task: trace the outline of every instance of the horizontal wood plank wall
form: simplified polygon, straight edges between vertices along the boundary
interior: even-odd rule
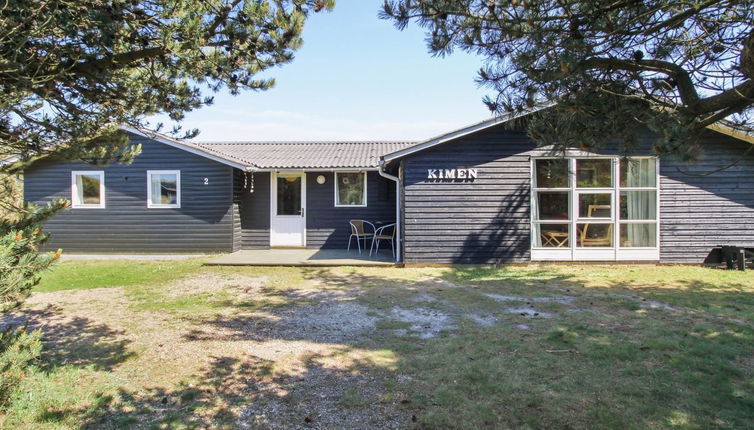
[[[307,248],[346,249],[350,232],[349,219],[364,219],[371,222],[378,221],[395,221],[395,182],[382,177],[376,172],[367,172],[367,207],[335,207],[334,172],[308,172],[307,177]],[[323,174],[327,181],[323,184],[317,184],[316,177]],[[352,247],[357,246],[353,242]]]
[[[243,172],[236,171],[235,180],[235,197],[239,205],[239,212],[241,224],[241,249],[265,249],[270,247],[270,174],[266,172],[257,172],[248,174],[245,182]],[[253,176],[253,192],[250,190]],[[246,188],[243,187],[246,182]]]
[[[49,160],[42,160],[34,164],[24,175],[25,200],[41,204],[55,198],[71,199],[71,170],[105,171],[106,209],[67,209],[46,222],[45,229],[51,236],[46,249],[62,248],[71,252],[208,252],[231,251],[233,238],[232,221],[232,168],[208,159],[142,137],[131,135],[132,142],[142,144],[142,152],[131,165],[94,166],[82,163]],[[169,209],[147,209],[147,170],[181,170],[181,208]]]
[[[688,164],[682,163],[670,156],[661,160],[661,198],[660,202],[661,220],[661,261],[669,263],[701,263],[708,254],[711,248],[718,245],[737,245],[754,247],[754,156],[750,155],[742,158],[744,152],[749,148],[749,144],[714,132],[708,132],[704,137],[702,148],[704,152],[696,162]],[[740,159],[736,165],[715,173],[707,174],[732,163]]]
[[[404,208],[405,214],[404,235],[404,258],[406,263],[501,263],[530,261],[530,157],[526,152],[536,147],[523,132],[510,131],[502,127],[494,127],[407,157],[404,161]],[[461,169],[476,168],[479,176],[473,180],[427,180],[427,169]]]

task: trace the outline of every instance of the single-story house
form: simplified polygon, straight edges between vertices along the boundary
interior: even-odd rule
[[[754,246],[754,157],[747,151],[754,142],[751,136],[724,126],[711,127],[702,134],[704,153],[696,163],[682,163],[671,156],[659,158],[650,153],[652,136],[648,134],[646,147],[627,160],[608,148],[597,154],[574,149],[561,156],[538,146],[524,132],[505,125],[512,116],[494,118],[420,142],[234,142],[196,143],[177,140],[143,130],[127,128],[133,142],[142,144],[142,152],[131,165],[98,166],[41,158],[24,173],[25,200],[40,203],[56,198],[70,198],[73,206],[51,219],[44,228],[52,235],[47,247],[74,252],[222,252],[273,247],[346,248],[352,219],[397,223],[397,260],[409,264],[454,263],[499,263],[541,261],[653,261],[673,263],[700,263],[716,245]]]

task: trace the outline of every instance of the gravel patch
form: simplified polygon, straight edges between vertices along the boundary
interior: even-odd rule
[[[470,314],[466,316],[480,326],[487,327],[495,325],[499,320],[495,316],[491,315],[486,315]]]
[[[535,317],[548,318],[552,318],[553,314],[545,312],[541,312],[531,307],[511,307],[506,309],[507,312],[527,317]]]
[[[443,331],[451,330],[456,328],[456,324],[453,320],[452,315],[438,310],[426,308],[417,308],[411,309],[396,307],[392,309],[391,314],[395,320],[412,324],[409,328],[411,334],[416,335],[424,340],[438,336]]]
[[[638,302],[640,307],[646,309],[656,309],[670,311],[674,311],[678,310],[678,309],[666,303],[658,301],[645,298],[640,296],[623,294],[611,293],[594,293],[587,296],[594,297],[603,297],[620,298]]]
[[[369,314],[370,308],[361,304],[351,301],[332,302],[303,306],[298,306],[284,312],[281,316],[284,326],[281,331],[289,334],[295,334],[310,340],[331,343],[337,343],[361,341],[368,338],[367,334],[375,329],[378,318]]]
[[[276,430],[281,429],[387,429],[408,428],[411,421],[411,414],[398,409],[394,403],[380,403],[380,397],[383,391],[382,379],[361,373],[352,374],[320,367],[314,367],[307,370],[305,377],[289,378],[274,384],[277,388],[273,391],[268,383],[260,398],[248,405],[241,411],[237,424],[239,428]],[[285,393],[283,396],[274,393]]]
[[[566,305],[572,304],[576,297],[570,296],[555,296],[535,297],[513,296],[508,296],[489,293],[486,293],[485,296],[494,300],[502,302],[513,302],[536,303],[558,303]]]
[[[574,313],[584,312],[588,313],[597,314],[605,314],[602,312],[594,309],[586,308],[570,308],[572,309],[567,309],[567,312]]]
[[[212,274],[202,274],[185,279],[176,281],[172,284],[168,290],[168,296],[173,297],[196,294],[211,293],[227,289],[234,289],[246,295],[254,295],[260,293],[262,289],[268,281],[268,277],[251,277],[241,276],[225,277]]]

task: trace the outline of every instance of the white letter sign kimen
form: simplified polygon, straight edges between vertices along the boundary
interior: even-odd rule
[[[476,179],[478,174],[477,169],[427,169],[427,179]]]

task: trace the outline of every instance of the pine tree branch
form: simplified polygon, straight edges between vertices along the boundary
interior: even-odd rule
[[[720,0],[707,0],[706,2],[692,6],[692,7],[665,20],[641,32],[645,35],[652,35],[668,27],[672,27],[680,24],[685,20],[698,13],[702,10],[718,3],[727,3],[727,0],[722,1]]]
[[[577,69],[586,70],[598,69],[605,70],[622,70],[639,72],[643,71],[661,73],[673,78],[677,85],[681,99],[686,106],[692,106],[698,103],[700,99],[695,86],[688,72],[682,67],[674,63],[666,61],[653,59],[643,60],[625,60],[613,58],[592,57],[578,63]]]

